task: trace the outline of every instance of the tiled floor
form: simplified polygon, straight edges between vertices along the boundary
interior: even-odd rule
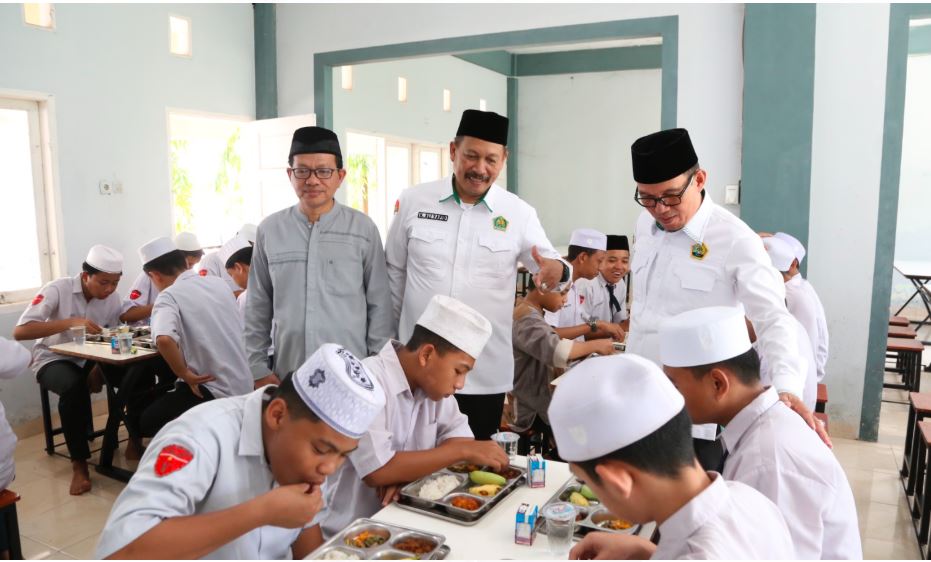
[[[17,478],[11,488],[23,496],[18,506],[24,553],[28,559],[86,559],[92,557],[99,534],[106,520],[110,507],[122,488],[122,483],[92,473],[93,491],[80,497],[69,496],[70,462],[63,458],[46,456],[43,437],[39,435],[19,441],[16,452]],[[907,410],[903,405],[883,403],[880,424],[879,443],[871,443],[835,438],[835,453],[843,466],[853,489],[857,507],[865,557],[871,559],[915,559],[920,557],[903,490],[898,477],[898,466],[901,461]],[[885,391],[886,399],[902,399],[898,391]],[[924,374],[922,388],[931,389],[931,375]],[[116,464],[126,466],[121,453],[117,455]],[[102,426],[105,420],[101,417],[95,421]]]

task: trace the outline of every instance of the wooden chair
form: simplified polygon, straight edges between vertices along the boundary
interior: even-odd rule
[[[9,543],[9,553],[10,559],[17,560],[22,560],[23,556],[19,531],[16,504],[22,498],[17,494],[9,489],[0,490],[0,514],[2,514]]]
[[[828,401],[828,397],[826,385],[822,383],[818,383],[817,388],[817,394],[815,412],[818,413],[824,413],[826,409],[826,405]]]
[[[892,316],[889,321],[889,325],[894,326],[907,327],[911,324],[908,318],[903,316]]]
[[[916,440],[915,444],[917,448],[916,453],[915,492],[910,506],[919,546],[925,558],[929,555],[928,543],[929,527],[931,527],[931,477],[929,477],[928,470],[931,465],[929,454],[931,450],[931,421],[919,421],[917,425]]]
[[[917,338],[917,332],[911,328],[907,326],[896,326],[890,325],[888,329],[888,337],[893,338],[900,338],[913,339]]]
[[[902,389],[912,392],[920,392],[921,357],[924,347],[922,343],[916,339],[889,337],[887,341],[887,357],[895,359],[895,368],[886,367],[885,371],[899,373],[901,377],[902,383],[884,383],[882,388]]]
[[[917,428],[918,422],[923,421],[925,417],[931,416],[931,393],[910,392],[909,397],[909,409],[904,448],[903,463],[900,472],[907,497],[914,493],[917,468],[917,450],[918,432]]]

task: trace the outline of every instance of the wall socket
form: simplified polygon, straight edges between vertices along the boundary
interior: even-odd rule
[[[99,185],[99,191],[101,195],[111,195],[114,191],[114,187],[112,182],[108,180],[100,180]]]
[[[725,199],[724,203],[727,205],[739,205],[739,185],[725,185]]]

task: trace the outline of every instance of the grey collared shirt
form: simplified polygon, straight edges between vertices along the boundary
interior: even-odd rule
[[[267,217],[259,226],[249,277],[245,337],[250,366],[254,377],[268,375],[267,358],[269,346],[275,344],[275,373],[281,376],[294,371],[323,343],[338,343],[360,357],[376,354],[396,330],[392,320],[391,299],[383,248],[376,224],[365,214],[335,202],[334,208],[312,224],[296,205]],[[270,338],[273,318],[276,326],[275,341]]]

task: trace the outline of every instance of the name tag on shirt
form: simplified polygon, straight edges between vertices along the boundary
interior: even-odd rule
[[[437,221],[441,221],[445,222],[448,221],[448,215],[442,214],[433,213],[425,212],[418,212],[417,217],[421,219],[433,220]]]

